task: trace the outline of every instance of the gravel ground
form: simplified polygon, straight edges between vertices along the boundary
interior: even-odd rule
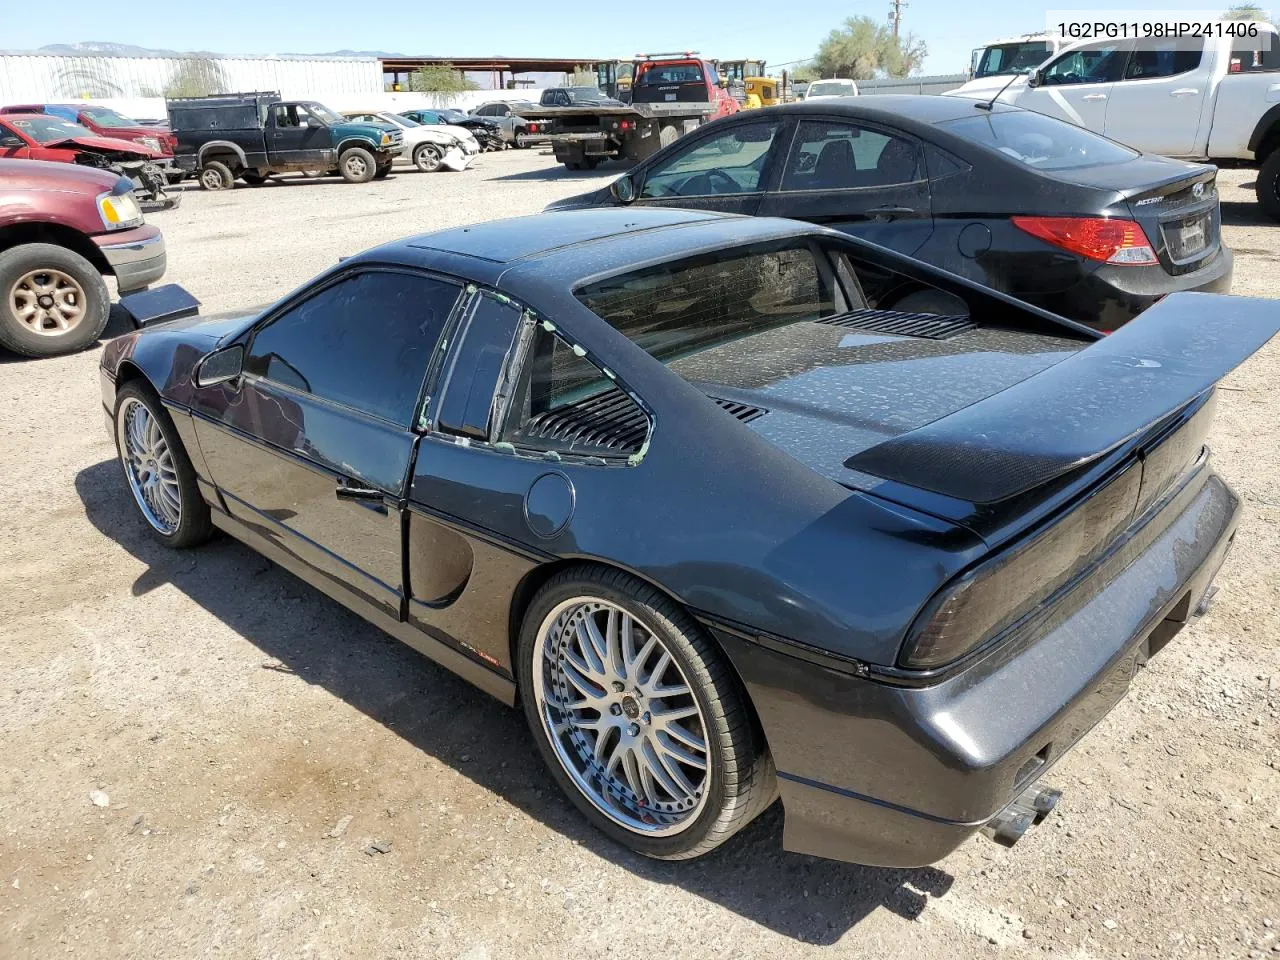
[[[520,719],[243,547],[224,539],[193,553],[165,553],[144,536],[101,422],[94,352],[34,363],[0,356],[0,518],[0,957],[402,957],[483,958],[615,956],[952,958],[956,957],[1280,957],[1280,561],[1279,344],[1273,344],[1227,381],[1212,439],[1218,464],[1246,500],[1246,514],[1212,614],[1185,632],[1138,677],[1129,696],[1052,774],[1067,793],[1057,813],[1010,852],[976,839],[933,868],[892,872],[781,853],[777,808],[713,856],[686,865],[642,861],[587,829],[544,772]],[[189,193],[180,210],[152,216],[168,237],[172,280],[186,285],[213,311],[275,298],[343,255],[411,232],[537,210],[617,173],[568,174],[533,152],[486,156],[467,174],[405,174],[363,186],[301,180],[220,194]],[[1247,170],[1222,174],[1227,241],[1237,250],[1236,293],[1280,297],[1280,229],[1257,217]]]

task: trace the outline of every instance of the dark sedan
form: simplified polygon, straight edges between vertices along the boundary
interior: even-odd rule
[[[346,260],[259,315],[164,322],[112,341],[102,358],[103,409],[138,513],[161,542],[188,548],[221,528],[507,704],[521,703],[537,748],[568,797],[600,830],[643,854],[675,860],[700,855],[726,840],[782,795],[787,849],[872,864],[917,865],[939,859],[980,828],[1011,844],[1058,800],[1040,777],[1123,696],[1133,672],[1203,609],[1238,522],[1239,500],[1211,468],[1204,446],[1217,380],[1268,340],[1280,324],[1273,302],[1175,295],[1111,338],[847,235],[787,220],[651,210],[597,210],[477,224],[392,243]],[[891,276],[963,302],[965,317],[871,308],[863,287]],[[164,287],[126,305],[172,316]]]
[[[498,120],[490,117],[473,115],[451,108],[413,109],[401,112],[400,116],[406,117],[424,125],[451,125],[465,128],[472,133],[485,151],[501,150],[506,146],[507,142],[503,127]]]
[[[1074,125],[1007,105],[929,96],[864,96],[832,99],[747,112],[713,123],[656,153],[607,188],[550,205],[552,209],[631,203],[795,218],[840,229],[923,260],[1098,329],[1112,330],[1174,291],[1230,292],[1233,256],[1222,241],[1215,167],[1143,154]],[[869,291],[897,309],[955,311],[955,305],[901,291]]]

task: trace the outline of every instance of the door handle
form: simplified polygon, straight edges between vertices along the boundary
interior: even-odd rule
[[[895,217],[910,216],[915,214],[916,210],[910,207],[900,206],[887,205],[868,209],[867,214],[874,218],[891,219]]]
[[[1198,94],[1198,88],[1180,88],[1171,91],[1171,96],[1176,97],[1192,96]]]
[[[386,514],[387,509],[383,500],[384,494],[378,489],[359,485],[344,481],[339,481],[335,490],[335,495],[338,500],[354,502],[380,513]]]
[[[1082,100],[1087,102],[1107,100],[1107,94],[1098,93],[1098,94],[1083,95]]]

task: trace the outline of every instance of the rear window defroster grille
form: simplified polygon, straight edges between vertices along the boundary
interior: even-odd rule
[[[975,323],[963,316],[952,316],[924,313],[871,309],[856,309],[839,315],[822,318],[819,323],[855,328],[884,334],[942,340],[949,339],[976,327]]]
[[[529,419],[521,431],[524,439],[551,442],[570,452],[607,452],[627,455],[638,452],[648,433],[648,418],[633,400],[616,388],[584,400],[535,415]]]

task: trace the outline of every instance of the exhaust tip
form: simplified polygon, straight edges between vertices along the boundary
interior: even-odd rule
[[[1029,829],[1040,824],[1054,810],[1062,795],[1062,790],[1045,786],[1031,786],[981,828],[982,835],[1005,847],[1013,847]]]

